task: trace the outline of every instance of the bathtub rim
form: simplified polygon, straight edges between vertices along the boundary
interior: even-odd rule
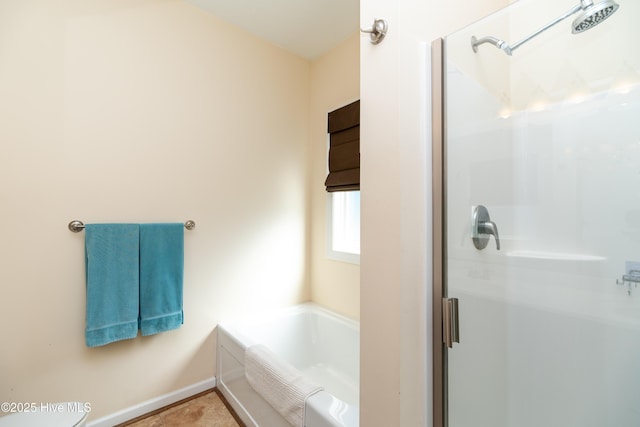
[[[316,313],[328,317],[353,329],[360,333],[360,322],[344,315],[337,313],[326,307],[314,302],[306,302],[286,307],[266,310],[244,318],[240,318],[227,321],[223,321],[218,324],[218,328],[220,328],[227,332],[237,343],[246,348],[252,345],[261,344],[244,331],[248,328],[257,324],[279,319],[307,312]]]

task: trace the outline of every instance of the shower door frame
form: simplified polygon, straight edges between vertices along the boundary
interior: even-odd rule
[[[448,426],[447,415],[447,348],[444,339],[444,324],[442,302],[447,297],[446,274],[446,236],[444,231],[446,226],[446,194],[445,163],[446,153],[445,149],[446,131],[445,121],[444,70],[444,38],[438,38],[432,42],[431,46],[432,146],[432,301],[432,368],[433,382],[432,393],[433,427],[444,427]]]

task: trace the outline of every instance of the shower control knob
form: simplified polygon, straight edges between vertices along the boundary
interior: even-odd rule
[[[490,235],[493,235],[496,241],[496,246],[497,250],[500,250],[500,243],[497,225],[491,220],[487,208],[481,205],[474,207],[472,214],[472,239],[475,247],[479,250],[485,249],[488,244]]]

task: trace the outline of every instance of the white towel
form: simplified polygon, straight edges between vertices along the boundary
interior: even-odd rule
[[[323,389],[303,378],[303,374],[294,367],[279,359],[276,355],[263,345],[249,346],[245,351],[245,375],[252,388],[261,396],[294,427],[304,427],[304,416],[306,398]]]

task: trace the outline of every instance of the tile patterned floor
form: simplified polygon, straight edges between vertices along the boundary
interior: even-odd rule
[[[198,397],[167,409],[159,413],[129,424],[121,425],[128,427],[239,427],[239,425],[226,407],[223,402],[215,391],[211,391]]]

